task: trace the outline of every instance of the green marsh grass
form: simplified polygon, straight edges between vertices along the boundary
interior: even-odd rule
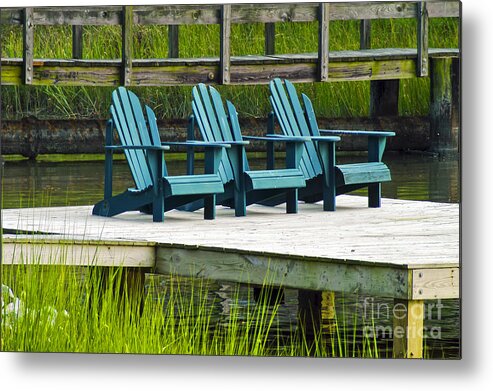
[[[14,298],[9,296],[5,288],[2,297],[1,345],[3,351],[115,353],[219,355],[262,356],[361,357],[377,357],[373,346],[376,342],[367,337],[357,348],[349,331],[344,331],[344,315],[336,321],[332,339],[327,343],[326,335],[321,332],[307,339],[302,327],[292,327],[289,332],[280,332],[278,316],[281,304],[278,297],[272,298],[273,292],[271,288],[265,286],[257,302],[248,295],[246,302],[238,286],[228,299],[228,305],[223,307],[217,296],[212,292],[208,281],[201,279],[192,280],[176,276],[169,276],[164,280],[155,275],[148,275],[146,279],[146,293],[143,297],[127,289],[123,268],[93,268],[56,265],[42,266],[33,261],[31,265],[3,266],[1,278],[3,286],[11,288]]]
[[[4,118],[11,119],[33,115],[40,118],[106,118],[112,87],[68,87],[46,86],[42,87],[4,86],[2,105]],[[300,84],[298,89],[311,97],[318,115],[325,118],[367,116],[369,108],[369,82],[337,82],[333,83],[312,83]],[[190,113],[191,97],[191,87],[173,86],[169,87],[135,88],[141,98],[154,108],[159,118],[186,118]],[[183,25],[179,29],[180,57],[217,57],[219,52],[219,25]],[[276,23],[276,53],[292,53],[317,52],[318,24],[314,22]],[[372,48],[397,47],[416,47],[416,21],[411,19],[372,20],[371,42]],[[89,26],[84,29],[83,54],[84,59],[116,59],[121,57],[121,28],[117,26]],[[235,103],[241,117],[264,118],[270,109],[267,86],[220,86],[221,95]],[[71,58],[71,53],[70,26],[35,26],[34,58]],[[167,26],[136,26],[134,37],[134,58],[166,58],[168,53]],[[429,103],[429,78],[401,80],[399,107],[400,114],[414,116],[427,115]],[[231,55],[262,54],[264,49],[264,25],[259,23],[232,25]],[[456,18],[431,18],[430,22],[429,47],[446,47],[457,48],[459,39],[459,24]],[[330,26],[330,50],[356,50],[359,46],[359,21],[331,21]],[[22,57],[22,29],[18,26],[2,26],[2,57]]]

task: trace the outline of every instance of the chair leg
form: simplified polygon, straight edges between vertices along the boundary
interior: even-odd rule
[[[286,213],[291,214],[296,214],[298,211],[298,189],[291,189],[286,192]]]
[[[369,184],[368,187],[368,207],[373,208],[379,208],[381,205],[381,184],[379,183],[375,183],[373,184]]]
[[[244,191],[235,191],[234,196],[234,200],[235,206],[234,204],[235,210],[235,216],[237,217],[241,217],[246,216],[246,195]]]
[[[160,196],[156,196],[154,197],[152,206],[153,212],[153,222],[163,222],[164,220],[164,198],[161,194]]]
[[[336,191],[335,186],[323,186],[323,210],[326,211],[335,211],[336,209]]]
[[[215,213],[216,209],[215,208],[216,200],[216,196],[217,195],[213,194],[204,197],[204,219],[209,220],[214,220],[215,218]]]

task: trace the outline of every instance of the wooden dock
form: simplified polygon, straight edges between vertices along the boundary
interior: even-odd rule
[[[274,207],[250,206],[246,218],[235,218],[233,209],[218,208],[216,221],[204,221],[201,210],[193,213],[173,211],[166,214],[164,223],[152,223],[152,216],[131,212],[113,218],[93,217],[90,206],[4,210],[2,219],[4,230],[4,265],[31,262],[45,264],[60,261],[67,265],[110,266],[151,269],[156,273],[168,273],[258,285],[266,283],[307,292],[318,291],[345,292],[392,297],[408,309],[407,316],[394,319],[394,325],[404,325],[408,336],[394,341],[394,356],[422,357],[422,331],[424,299],[459,298],[459,205],[425,202],[384,199],[380,209],[367,209],[367,198],[346,195],[338,197],[338,211],[323,212],[320,204],[301,204],[297,215],[284,214],[284,206]]]

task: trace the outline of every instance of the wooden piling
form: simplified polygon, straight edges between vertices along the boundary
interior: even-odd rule
[[[456,152],[456,148],[458,141],[452,137],[452,101],[453,103],[452,93],[453,89],[452,84],[452,59],[443,57],[431,58],[430,91],[430,143],[431,141],[430,151],[442,154],[446,154],[452,152]]]
[[[423,332],[424,310],[424,300],[406,300],[394,299],[393,316],[393,358],[423,358]]]
[[[452,130],[452,146],[457,147],[457,151],[459,151],[460,143],[461,115],[461,67],[459,58],[453,58],[452,62],[452,122],[451,120],[452,125],[451,132]]]
[[[298,319],[308,341],[314,341],[314,339],[320,337],[320,341],[329,347],[336,331],[335,291],[322,291],[298,290],[298,291]]]
[[[145,275],[151,271],[151,268],[135,267],[124,267],[119,270],[116,268],[101,267],[103,268],[99,268],[101,273],[101,292],[96,296],[98,297],[108,291],[118,301],[122,311],[128,311],[132,312],[133,308],[138,308],[141,315],[143,311],[145,300]],[[118,273],[121,273],[119,284],[114,282],[114,278],[118,276]],[[95,272],[94,268],[90,268],[90,272]]]
[[[322,297],[322,292],[309,290],[300,289],[298,292],[298,317],[300,324],[304,331],[307,340],[313,340],[320,332],[321,327]]]
[[[399,80],[400,79],[395,79],[393,80],[372,80],[370,83],[370,117],[374,118],[382,116],[398,116]],[[371,49],[371,20],[360,20],[360,49],[363,50]]]
[[[273,306],[275,305],[284,304],[285,300],[285,292],[283,288],[274,287],[270,286],[257,286],[253,288],[253,297],[256,302],[260,304],[265,304]]]
[[[398,116],[399,87],[400,83],[399,79],[394,79],[392,80],[379,80],[371,81],[370,88],[370,116],[374,118],[382,116]]]
[[[372,80],[370,83],[370,118],[376,118],[382,116],[398,116],[399,85],[400,85],[399,79],[394,79],[392,80]],[[363,50],[371,49],[371,20],[360,20],[360,49]]]

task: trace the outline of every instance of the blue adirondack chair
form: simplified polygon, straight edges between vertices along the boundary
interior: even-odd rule
[[[329,211],[334,211],[336,207],[336,195],[343,194],[364,187],[368,187],[368,207],[381,207],[381,183],[391,180],[390,170],[382,160],[387,137],[394,136],[395,132],[383,131],[319,130],[311,101],[306,95],[302,93],[303,107],[301,104],[294,85],[287,80],[281,81],[278,77],[270,82],[270,99],[273,109],[269,119],[269,132],[274,134],[274,117],[278,121],[283,134],[290,136],[302,136],[311,137],[312,143],[305,143],[302,159],[300,166],[304,174],[307,184],[306,188],[300,190],[299,198],[306,202],[315,202],[323,200],[323,209]],[[368,162],[348,164],[336,164],[335,149],[335,143],[340,140],[340,136],[347,135],[368,137]]]
[[[215,219],[215,195],[224,191],[224,187],[218,171],[223,149],[230,147],[226,144],[218,144],[202,142],[191,142],[183,143],[177,142],[161,143],[155,115],[151,108],[145,106],[147,121],[144,115],[138,96],[122,87],[118,87],[112,94],[112,103],[110,109],[111,119],[107,122],[105,154],[105,176],[104,199],[96,204],[93,209],[93,215],[112,216],[131,210],[139,210],[153,215],[153,221],[164,221],[164,212],[199,199],[203,200],[205,219]],[[169,150],[171,146],[185,146],[189,148],[201,147],[205,149],[205,175],[195,175],[168,176],[164,156],[164,151]],[[113,151],[123,150],[131,171],[135,186],[118,195],[112,196],[112,177]],[[115,127],[117,132],[121,145],[113,145],[113,135]]]
[[[237,112],[232,102],[226,101],[227,114],[219,92],[214,88],[200,84],[192,89],[193,100],[192,104],[193,114],[190,118],[189,129],[189,136],[194,134],[193,130],[196,122],[204,140],[210,142],[226,143],[232,147],[223,154],[219,169],[219,173],[225,188],[225,192],[217,196],[216,203],[230,207],[234,207],[236,216],[246,216],[246,206],[283,193],[287,213],[298,213],[298,189],[305,186],[304,176],[299,167],[303,145],[311,140],[301,137],[249,137],[241,135]],[[282,142],[286,144],[286,168],[274,170],[250,170],[244,147],[249,143],[246,139]],[[196,208],[200,204],[196,203],[189,205],[188,210]]]

